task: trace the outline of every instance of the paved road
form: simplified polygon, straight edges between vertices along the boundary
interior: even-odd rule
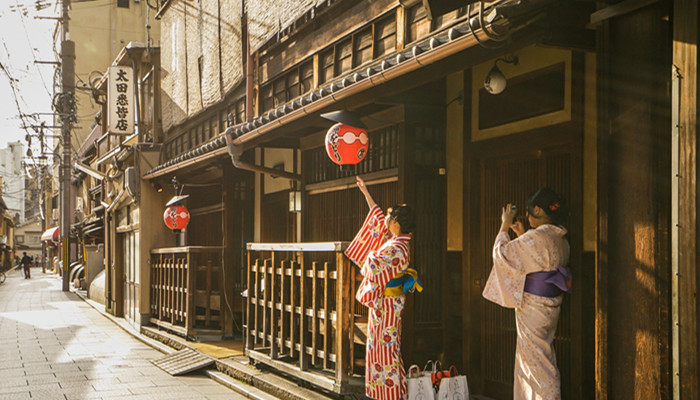
[[[160,358],[162,354],[134,338],[81,300],[74,293],[61,292],[61,281],[57,276],[41,273],[41,269],[33,268],[31,280],[25,280],[19,271],[9,273],[6,282],[0,286],[0,399],[149,399],[243,399],[244,397],[202,375],[189,375],[182,377],[173,377],[151,364],[149,360]]]

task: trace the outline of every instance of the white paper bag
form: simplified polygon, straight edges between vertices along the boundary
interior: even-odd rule
[[[407,400],[435,400],[435,392],[432,386],[430,375],[424,376],[417,365],[414,365],[409,368],[407,375]]]
[[[469,391],[466,376],[462,375],[457,375],[459,376],[447,377],[442,378],[439,389],[437,399],[440,400],[469,400]]]

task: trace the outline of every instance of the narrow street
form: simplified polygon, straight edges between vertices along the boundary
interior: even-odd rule
[[[0,393],[0,399],[241,399],[245,397],[215,382],[203,375],[192,374],[181,377],[173,377],[152,364],[150,360],[162,357],[161,353],[141,342],[104,317],[74,294],[62,292],[60,278],[54,275],[42,274],[40,269],[32,268],[32,280],[25,280],[21,271],[8,272],[6,283],[0,285]]]

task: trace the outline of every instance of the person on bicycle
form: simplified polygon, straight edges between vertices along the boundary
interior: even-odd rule
[[[23,252],[23,256],[20,262],[20,263],[23,267],[25,278],[26,279],[31,279],[30,268],[32,264],[32,259],[28,256],[26,252]]]

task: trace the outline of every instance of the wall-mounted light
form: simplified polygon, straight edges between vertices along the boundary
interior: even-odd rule
[[[297,213],[301,212],[301,191],[295,190],[290,190],[289,195],[289,211],[292,212]]]
[[[152,185],[157,192],[159,193],[163,191],[163,187],[157,182],[152,182]]]
[[[489,94],[496,95],[502,93],[505,89],[507,84],[507,80],[501,71],[498,67],[497,63],[500,61],[508,63],[515,65],[518,65],[518,61],[519,61],[517,56],[511,56],[506,58],[498,58],[494,63],[494,65],[487,75],[484,82],[484,87]]]

